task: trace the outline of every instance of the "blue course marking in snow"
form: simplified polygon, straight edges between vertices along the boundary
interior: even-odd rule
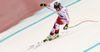
[[[0,43],[11,37],[16,34],[22,31],[35,24],[47,18],[55,13],[54,11],[53,13],[52,13],[41,19],[33,23],[22,29],[17,31],[17,32],[14,33],[5,38],[1,40],[0,39]],[[74,2],[64,7],[68,7],[82,0],[78,0]]]
[[[99,44],[100,46],[100,42],[95,45],[91,47],[84,51],[82,52],[86,52],[98,46]]]
[[[82,0],[78,0],[74,2],[64,7],[68,7]]]

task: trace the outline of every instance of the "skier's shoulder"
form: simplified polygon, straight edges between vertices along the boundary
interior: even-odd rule
[[[60,11],[65,11],[66,8],[63,6],[61,6]]]

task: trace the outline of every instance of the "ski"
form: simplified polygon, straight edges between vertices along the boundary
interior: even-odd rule
[[[42,45],[43,44],[48,41],[52,41],[48,39],[44,39],[44,40],[36,43],[36,44],[29,46],[30,47],[26,50],[29,50],[33,48],[35,49]]]
[[[26,50],[29,50],[33,48],[34,49],[38,48],[40,46],[46,42],[49,41],[51,41],[59,37],[58,35],[56,38],[52,39],[47,39],[47,38],[41,41],[36,43],[36,44],[29,46],[30,47]]]
[[[35,49],[40,46],[40,45],[44,43],[43,41],[39,41],[41,42],[37,42],[36,44],[29,46],[30,47],[26,50],[29,50],[33,48]]]

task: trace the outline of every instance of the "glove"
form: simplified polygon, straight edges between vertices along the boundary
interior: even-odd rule
[[[46,6],[46,4],[42,3],[41,2],[40,6]]]

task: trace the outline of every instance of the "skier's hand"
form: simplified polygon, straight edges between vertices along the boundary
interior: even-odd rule
[[[45,3],[41,3],[40,6],[46,6],[46,4]]]

